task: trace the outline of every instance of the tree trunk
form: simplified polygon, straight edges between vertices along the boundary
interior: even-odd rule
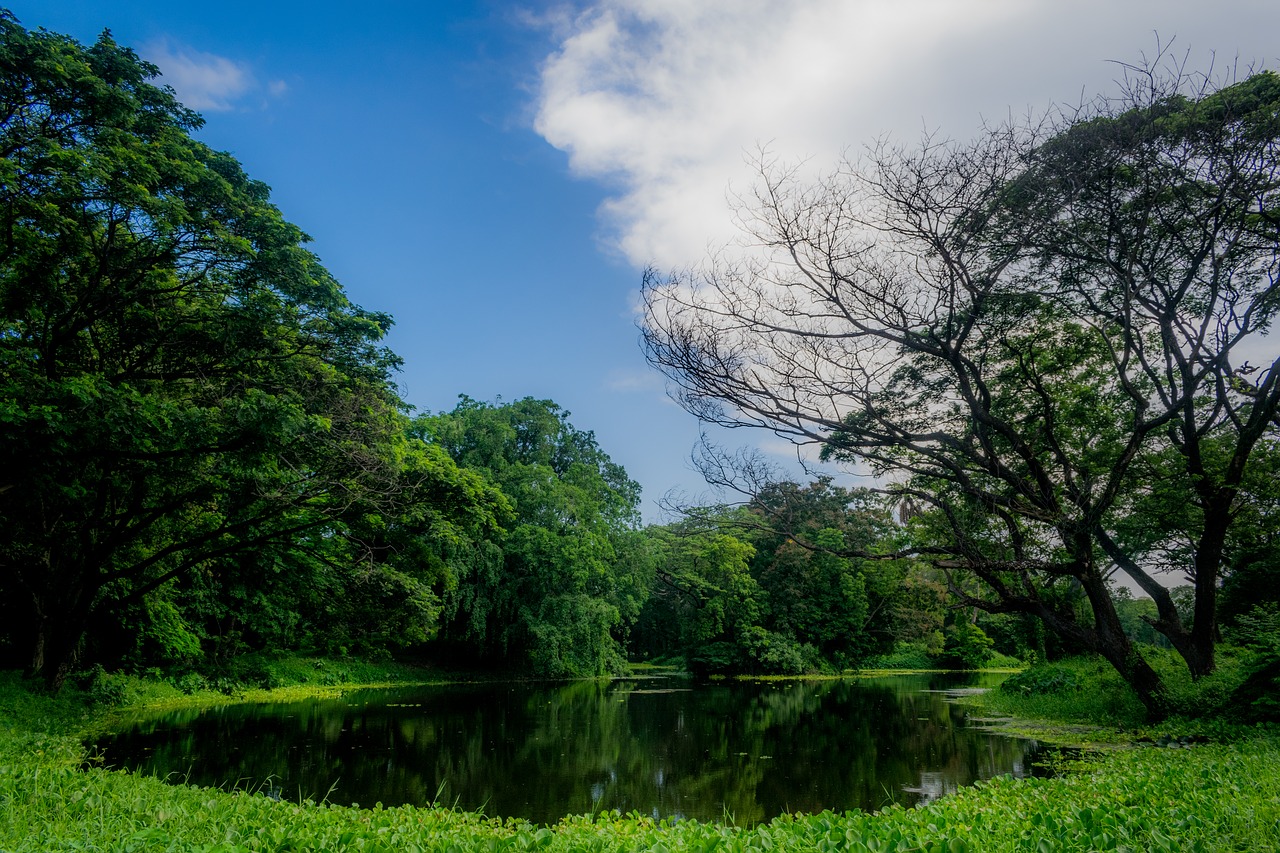
[[[1217,621],[1217,589],[1227,532],[1230,524],[1230,508],[1236,492],[1231,490],[1215,501],[1205,515],[1205,523],[1196,554],[1194,583],[1195,595],[1191,641],[1186,651],[1181,650],[1194,680],[1214,672],[1216,665],[1215,652],[1219,633]]]
[[[1095,650],[1107,660],[1136,692],[1145,709],[1148,722],[1158,722],[1169,714],[1167,690],[1161,678],[1134,647],[1125,633],[1112,599],[1100,575],[1094,575],[1082,581],[1094,613]]]
[[[1169,713],[1167,690],[1161,678],[1140,654],[1130,648],[1128,655],[1117,655],[1113,652],[1103,651],[1103,655],[1135,691],[1146,710],[1147,721],[1152,723],[1162,721]]]
[[[49,615],[41,613],[36,623],[30,662],[30,676],[42,678],[51,692],[59,692],[79,658],[88,623],[88,609],[74,603],[64,611]]]

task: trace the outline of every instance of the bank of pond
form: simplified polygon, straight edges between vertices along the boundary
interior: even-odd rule
[[[20,850],[655,850],[1016,850],[1280,850],[1280,739],[1271,728],[1231,729],[1226,740],[1178,749],[1143,747],[1107,751],[1052,778],[1034,778],[1038,745],[968,724],[972,708],[953,699],[994,677],[918,675],[870,680],[689,682],[671,677],[546,684],[493,683],[399,687],[290,702],[209,704],[115,719],[114,731],[88,739],[41,732],[39,700],[15,705],[13,681],[0,698],[0,850]]]
[[[266,704],[232,704],[145,716],[94,743],[96,757],[105,765],[216,787],[240,787],[292,799],[322,799],[359,806],[440,804],[550,825],[566,815],[620,810],[662,818],[716,820],[751,826],[789,812],[873,811],[894,803],[912,805],[933,800],[979,780],[1031,774],[1038,745],[966,725],[966,708],[948,700],[948,690],[995,684],[1001,676],[974,674],[933,674],[857,680],[695,682],[665,676],[605,681],[455,684],[354,691],[337,698]]]

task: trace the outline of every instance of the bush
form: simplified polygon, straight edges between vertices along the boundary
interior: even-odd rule
[[[995,651],[986,662],[985,666],[988,668],[1013,669],[1023,668],[1026,665],[1024,661],[1018,658]]]
[[[981,669],[994,654],[994,643],[981,628],[972,623],[962,622],[946,629],[943,661],[950,667],[967,669]]]
[[[1202,718],[1229,713],[1234,695],[1253,669],[1254,654],[1228,644],[1219,644],[1215,655],[1216,667],[1214,672],[1197,680],[1191,678],[1182,658],[1172,649],[1143,649],[1144,654],[1165,683],[1168,693],[1168,707],[1170,714],[1192,718]]]
[[[820,653],[813,645],[799,642],[792,637],[766,630],[757,626],[753,626],[746,631],[745,643],[747,656],[754,664],[751,669],[767,674],[795,675],[820,671],[823,665]]]
[[[1251,649],[1263,659],[1264,663],[1280,659],[1280,602],[1267,602],[1252,607],[1250,611],[1237,617],[1234,625],[1229,633],[1230,639],[1237,644]]]
[[[173,679],[173,685],[183,693],[189,695],[196,693],[209,688],[208,681],[200,674],[196,672],[189,672]]]
[[[1231,695],[1231,716],[1240,721],[1248,723],[1280,722],[1280,659],[1277,659],[1251,674]]]
[[[1086,655],[1064,659],[1051,664],[1041,664],[1011,676],[1002,683],[1000,690],[987,694],[984,703],[1012,716],[1125,727],[1139,726],[1146,720],[1146,711],[1134,692],[1109,663],[1099,657]]]
[[[689,656],[688,662],[689,670],[697,676],[704,677],[708,675],[733,673],[741,670],[739,649],[736,644],[728,642],[714,642],[701,645]]]
[[[1078,691],[1084,683],[1073,670],[1063,666],[1051,665],[1039,665],[1013,675],[1002,683],[1000,689],[1004,692],[1023,696],[1057,694],[1067,691]]]
[[[891,653],[872,656],[863,661],[861,668],[866,669],[932,669],[938,666],[937,661],[929,654],[928,649],[924,643],[897,643]]]
[[[119,706],[139,699],[143,691],[136,679],[121,673],[107,673],[101,665],[97,665],[80,680],[85,684],[89,700],[92,704],[107,707]]]

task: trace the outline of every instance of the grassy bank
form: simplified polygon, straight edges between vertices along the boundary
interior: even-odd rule
[[[80,734],[100,724],[106,713],[86,692],[71,692],[55,699],[30,693],[14,675],[0,677],[0,851],[101,850],[241,851],[246,850],[465,851],[582,850],[607,851],[722,851],[787,849],[869,851],[1280,850],[1280,734],[1272,729],[1234,729],[1233,740],[1179,749],[1137,748],[1114,752],[1063,778],[1026,780],[996,779],[917,810],[893,806],[875,815],[855,814],[784,817],[752,830],[691,822],[658,822],[642,817],[568,818],[550,829],[448,810],[405,807],[363,810],[333,805],[276,801],[260,795],[171,785],[126,772],[82,769]]]

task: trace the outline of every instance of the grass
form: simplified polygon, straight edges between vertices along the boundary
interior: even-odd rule
[[[1078,657],[1036,666],[1010,677],[997,689],[973,700],[988,711],[1016,719],[1022,733],[1038,731],[1060,741],[1063,732],[1087,733],[1092,740],[1129,740],[1138,736],[1193,732],[1228,737],[1240,728],[1223,721],[1232,715],[1231,693],[1244,681],[1256,661],[1246,652],[1226,645],[1219,647],[1217,671],[1197,681],[1191,680],[1183,663],[1172,650],[1144,649],[1144,656],[1161,675],[1167,688],[1169,718],[1156,726],[1147,725],[1145,709],[1135,693],[1105,661],[1096,657]]]
[[[129,772],[81,769],[84,755],[79,736],[101,722],[104,713],[86,691],[70,691],[56,699],[33,692],[13,674],[0,675],[0,849],[7,852],[80,850],[237,852],[266,850],[437,851],[441,853],[551,851],[702,853],[786,850],[843,851],[993,851],[1235,851],[1280,849],[1280,732],[1273,728],[1235,728],[1233,741],[1198,745],[1190,749],[1131,748],[1106,754],[1063,777],[1051,779],[994,779],[916,810],[893,806],[875,815],[861,813],[785,816],[751,830],[722,824],[611,815],[567,818],[550,828],[446,809],[405,807],[362,809],[325,804],[279,801],[260,794],[171,785]],[[166,701],[164,689],[151,684],[152,701]],[[335,689],[308,683],[307,691]]]

